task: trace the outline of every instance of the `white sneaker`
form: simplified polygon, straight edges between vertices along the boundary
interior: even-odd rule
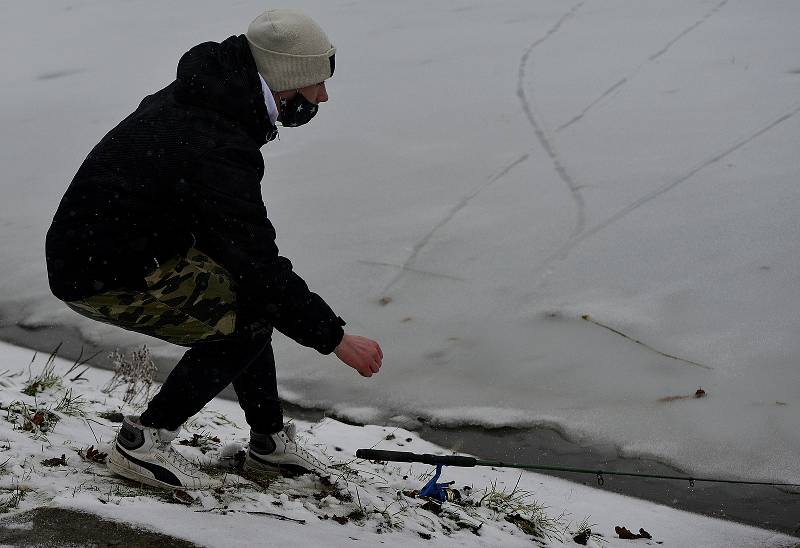
[[[251,440],[244,465],[245,469],[257,471],[273,471],[282,469],[302,474],[307,473],[314,473],[322,477],[331,477],[334,471],[330,468],[331,462],[325,457],[316,455],[311,451],[299,445],[295,439],[296,426],[292,423],[288,423],[284,426],[283,430],[271,435],[259,434],[251,431]]]
[[[107,462],[108,468],[116,474],[140,483],[160,488],[193,490],[213,488],[222,484],[198,469],[198,464],[186,458],[173,448],[171,443],[177,436],[180,429],[174,431],[142,426],[136,417],[125,417],[122,426]]]

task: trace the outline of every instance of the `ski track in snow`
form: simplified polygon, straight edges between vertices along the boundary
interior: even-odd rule
[[[704,169],[720,161],[758,138],[772,129],[793,117],[800,111],[800,102],[791,107],[780,116],[743,137],[724,149],[710,156],[696,164],[683,174],[641,197],[583,233],[567,242],[559,249],[548,257],[535,271],[537,275],[550,266],[555,260],[566,258],[570,251],[584,241],[648,203],[685,182]]]
[[[559,19],[548,31],[545,35],[534,42],[527,48],[519,63],[517,94],[527,118],[540,144],[552,162],[555,170],[559,177],[568,188],[576,209],[576,221],[570,236],[570,241],[584,230],[586,220],[584,199],[580,191],[580,187],[569,173],[560,158],[556,148],[544,129],[536,114],[532,90],[529,97],[525,91],[525,71],[532,53],[539,46],[560,30],[564,23],[573,16],[586,2],[582,1],[574,6],[563,15]]]
[[[567,171],[560,159],[556,149],[537,118],[533,101],[526,96],[524,88],[525,69],[532,52],[560,30],[564,23],[570,18],[585,4],[586,0],[582,0],[561,16],[547,32],[528,47],[522,57],[519,64],[517,94],[527,117],[539,142],[553,163],[556,172],[568,188],[577,209],[577,219],[570,238],[571,239],[580,234],[585,228],[585,204],[578,185]],[[423,272],[412,268],[420,252],[428,243],[439,229],[446,225],[452,218],[484,190],[505,176],[514,168],[528,159],[531,154],[524,154],[501,170],[500,172],[470,194],[464,197],[422,238],[414,246],[410,255],[402,265],[392,265],[388,263],[370,263],[398,268],[399,272],[388,282],[382,291],[384,295],[402,278],[407,271]]]
[[[441,220],[423,237],[413,246],[411,253],[401,266],[388,263],[370,262],[370,264],[396,267],[400,271],[387,283],[382,292],[385,295],[403,276],[407,271],[454,279],[463,280],[450,275],[429,272],[416,269],[412,267],[421,251],[438,231],[450,221],[476,197],[483,191],[496,182],[504,177],[516,167],[527,160],[531,155],[526,153],[512,162],[491,178],[468,195],[461,198]]]
[[[642,69],[662,56],[670,50],[672,46],[703,24],[724,7],[730,0],[723,0],[717,4],[703,16],[692,24],[683,30],[659,50],[651,55],[633,70],[615,83],[589,104],[578,114],[557,128],[557,133],[582,120],[587,113],[598,104],[619,90],[636,76]]]

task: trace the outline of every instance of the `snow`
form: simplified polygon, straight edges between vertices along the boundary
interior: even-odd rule
[[[262,190],[284,254],[355,332],[379,340],[386,356],[381,374],[368,380],[281,337],[275,337],[280,387],[289,401],[330,409],[344,419],[378,423],[396,416],[427,418],[449,424],[554,425],[574,439],[615,443],[620,454],[656,457],[692,473],[792,482],[800,481],[800,397],[798,284],[800,228],[797,147],[800,142],[800,65],[797,60],[799,3],[785,0],[756,3],[726,0],[568,2],[511,0],[499,3],[458,0],[362,3],[311,0],[294,2],[317,18],[338,47],[337,72],[328,87],[331,98],[308,128],[281,131],[281,140],[264,148],[268,168]],[[143,339],[78,317],[48,293],[42,249],[45,231],[64,189],[90,148],[146,95],[171,81],[179,55],[194,44],[241,33],[264,5],[249,0],[231,5],[204,0],[180,0],[154,9],[143,1],[77,1],[57,4],[0,3],[0,29],[9,47],[0,48],[3,71],[0,92],[0,219],[4,260],[0,265],[0,310],[5,324],[78,326],[87,340],[111,347]],[[179,349],[148,341],[159,356],[179,356]],[[586,314],[630,339],[581,318]],[[708,397],[669,399],[692,394],[700,386]]]
[[[338,462],[347,462],[352,472],[337,478],[338,491],[326,489],[316,476],[274,477],[266,488],[241,477],[222,457],[233,455],[248,436],[243,414],[234,401],[216,399],[189,421],[174,445],[184,454],[225,473],[223,489],[204,492],[190,491],[191,504],[181,504],[164,491],[146,488],[113,476],[103,464],[83,459],[79,453],[91,446],[107,454],[119,425],[98,414],[114,410],[130,413],[136,410],[122,401],[125,386],[109,394],[101,390],[113,373],[92,368],[77,382],[65,374],[73,363],[57,357],[53,370],[62,384],[31,396],[21,392],[43,369],[47,358],[41,354],[32,360],[31,351],[0,342],[0,370],[4,370],[0,392],[0,457],[5,463],[0,474],[0,506],[15,488],[25,493],[17,508],[10,508],[10,516],[38,507],[78,510],[211,547],[252,546],[254,538],[269,546],[317,545],[322,546],[348,546],[355,542],[392,547],[440,545],[453,546],[530,546],[534,540],[490,508],[446,503],[438,515],[422,507],[424,500],[406,496],[400,491],[419,489],[430,475],[431,467],[418,464],[372,463],[353,458],[356,449],[368,447],[447,455],[446,451],[403,429],[378,426],[352,426],[327,418],[317,423],[298,421],[298,434],[308,446]],[[724,547],[794,547],[798,539],[768,531],[684,512],[546,476],[509,469],[447,467],[440,481],[452,481],[468,500],[477,501],[488,491],[529,492],[526,502],[537,502],[551,519],[563,514],[557,537],[535,540],[545,547],[575,546],[571,538],[580,522],[587,518],[593,532],[603,536],[590,539],[588,546],[624,547],[632,541],[618,539],[613,527],[620,525],[637,532],[640,526],[653,535],[653,539],[636,541],[646,545]],[[60,420],[46,432],[22,429],[23,421],[13,402],[23,403],[31,409],[50,409]],[[54,409],[67,390],[84,401],[83,414],[68,414]],[[218,438],[205,453],[177,441],[191,439],[193,434]],[[347,516],[363,508],[365,519],[352,518],[341,524],[331,518]],[[65,455],[66,465],[46,466],[43,461]],[[457,528],[458,521],[480,527],[475,535],[469,527]],[[27,528],[31,523],[24,522],[8,527]]]

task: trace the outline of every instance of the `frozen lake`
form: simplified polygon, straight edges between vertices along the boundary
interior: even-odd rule
[[[262,192],[283,252],[307,281],[348,323],[349,331],[379,340],[386,356],[381,374],[369,380],[278,335],[275,344],[282,395],[296,404],[328,407],[345,418],[376,422],[421,417],[443,425],[554,426],[575,440],[613,443],[621,455],[653,457],[697,473],[794,482],[800,480],[799,247],[800,41],[796,32],[800,3],[788,1],[556,1],[326,2],[296,1],[324,26],[337,47],[337,71],[328,88],[331,98],[308,128],[282,130],[281,139],[262,149],[268,166]],[[76,326],[86,341],[110,348],[143,340],[78,317],[49,294],[44,265],[44,235],[63,191],[90,148],[146,95],[171,82],[179,55],[196,43],[241,33],[264,6],[251,0],[231,6],[208,1],[176,1],[155,10],[146,2],[0,3],[0,27],[10,47],[1,49],[0,109],[1,316],[4,325],[35,329],[55,325]],[[156,353],[170,362],[181,350],[149,340]],[[44,39],[30,39],[31,20]],[[692,397],[701,386],[707,397]]]

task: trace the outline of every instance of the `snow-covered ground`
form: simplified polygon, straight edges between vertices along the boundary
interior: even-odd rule
[[[31,351],[0,342],[0,512],[13,515],[41,506],[85,511],[211,547],[252,546],[255,538],[261,546],[343,546],[358,541],[392,547],[421,546],[532,546],[576,546],[572,539],[585,519],[595,536],[589,539],[587,546],[623,547],[631,543],[616,536],[616,525],[638,532],[641,527],[653,537],[636,543],[677,547],[797,547],[797,538],[684,512],[541,475],[507,469],[448,467],[440,481],[452,481],[463,497],[460,503],[448,502],[439,507],[405,492],[420,488],[430,475],[430,467],[418,464],[371,463],[353,458],[356,450],[361,447],[445,454],[444,450],[403,429],[377,426],[355,427],[328,418],[318,423],[297,422],[304,441],[339,463],[348,463],[332,487],[309,475],[294,478],[240,476],[226,457],[234,454],[248,436],[243,414],[234,401],[216,400],[190,420],[174,446],[224,478],[223,488],[205,492],[172,493],[143,487],[111,475],[95,452],[108,453],[119,422],[113,415],[137,410],[123,401],[126,384],[111,392],[103,391],[112,375],[111,371],[72,369],[72,362],[57,358],[49,369],[52,382],[30,388],[47,368],[47,356],[39,354],[34,360]],[[517,523],[544,523],[551,518],[549,538],[529,536]]]
[[[425,416],[449,423],[553,425],[575,438],[616,442],[622,454],[655,456],[693,472],[795,482],[800,480],[800,319],[798,304],[800,91],[800,3],[790,0],[647,0],[369,1],[294,1],[320,21],[338,47],[336,75],[329,84],[330,101],[309,127],[282,131],[281,140],[263,149],[268,165],[262,190],[283,252],[356,332],[379,339],[387,357],[381,375],[364,381],[336,363],[279,337],[276,344],[282,394],[293,401],[336,409],[341,415],[379,423],[395,416]],[[178,57],[193,44],[239,34],[265,6],[260,2],[75,0],[50,3],[1,1],[0,174],[0,299],[3,320],[31,327],[64,323],[80,326],[88,339],[110,346],[138,339],[77,317],[48,294],[43,255],[44,234],[63,191],[89,149],[146,95],[171,81]],[[155,352],[174,355],[179,349],[160,346]],[[697,399],[690,397],[701,385],[708,397]]]

